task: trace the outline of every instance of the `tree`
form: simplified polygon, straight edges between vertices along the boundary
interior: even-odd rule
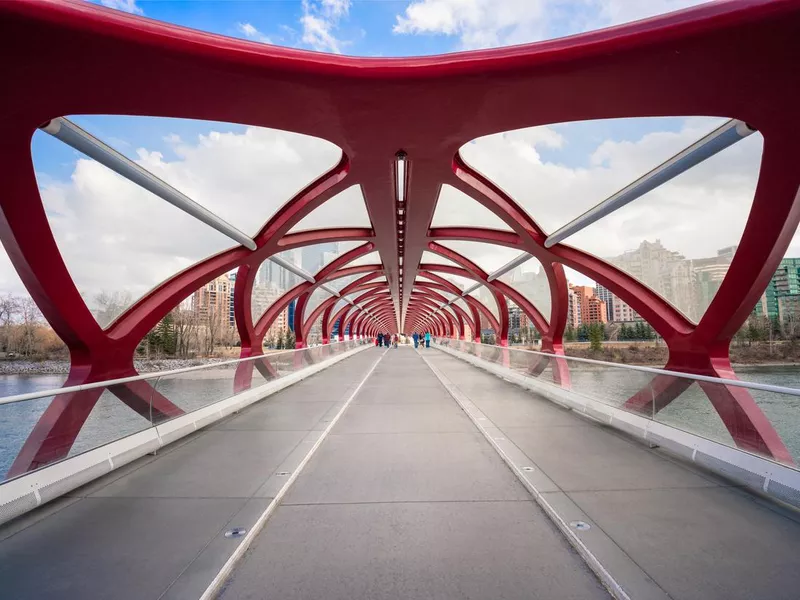
[[[564,337],[565,341],[570,342],[574,342],[576,339],[576,335],[575,330],[572,324],[569,324],[565,330]]]
[[[175,351],[178,356],[184,358],[188,357],[199,352],[198,325],[198,315],[194,311],[177,308],[172,311],[173,317],[173,325],[175,337]]]
[[[295,349],[296,345],[296,337],[293,331],[289,330],[286,334],[286,340],[285,345],[286,349]]]
[[[95,314],[95,318],[100,326],[105,329],[109,325],[129,307],[132,303],[132,298],[130,292],[126,291],[119,291],[109,292],[104,290],[95,296],[94,301],[96,307]]]
[[[598,351],[602,350],[602,345],[604,333],[603,332],[604,328],[603,328],[602,324],[597,323],[592,325],[588,328],[588,335],[590,342],[590,350],[594,351]]]
[[[19,310],[19,300],[10,294],[4,298],[0,299],[0,328],[2,332],[2,339],[0,339],[0,343],[2,350],[6,352],[10,351],[13,343],[13,337],[12,333],[13,329],[12,324]]]
[[[19,330],[18,345],[20,353],[26,356],[31,356],[36,350],[36,332],[40,325],[42,316],[37,305],[31,297],[25,297],[18,304],[18,313],[20,321]]]
[[[215,302],[209,302],[206,313],[206,318],[204,323],[206,331],[205,342],[205,352],[207,356],[212,356],[218,341],[222,334],[224,328],[228,326],[228,306],[221,307]]]

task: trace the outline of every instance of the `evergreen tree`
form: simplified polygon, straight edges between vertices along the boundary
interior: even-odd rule
[[[572,342],[576,341],[576,333],[574,327],[570,323],[565,330],[564,337],[565,341]]]
[[[286,349],[295,349],[296,343],[296,337],[294,332],[290,330],[286,335]]]
[[[597,323],[590,326],[588,332],[590,343],[590,349],[593,351],[597,351],[602,350],[603,332],[603,328],[602,324]]]

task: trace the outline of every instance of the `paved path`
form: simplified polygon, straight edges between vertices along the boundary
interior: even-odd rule
[[[800,513],[776,505],[695,466],[670,457],[659,450],[651,449],[619,432],[561,408],[547,400],[440,351],[424,354],[430,364],[484,415],[486,428],[503,437],[509,454],[535,469],[532,475],[543,497],[567,523],[578,519],[590,523],[593,529],[578,534],[634,600],[715,600],[800,599]]]
[[[307,466],[236,570],[221,596],[226,600],[251,598],[353,600],[460,598],[480,600],[538,598],[581,599],[608,598],[608,594],[431,371],[412,348],[389,350]]]

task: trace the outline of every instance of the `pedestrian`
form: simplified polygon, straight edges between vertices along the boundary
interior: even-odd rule
[[[391,336],[388,332],[384,334],[384,341],[385,347],[389,348],[390,346],[391,340]]]
[[[383,334],[381,333],[379,333],[377,337],[377,343],[376,345],[380,347],[381,346],[383,345]]]
[[[393,346],[395,348],[399,347],[398,346],[398,335],[396,334],[394,334],[392,338]]]
[[[430,347],[431,336],[429,331],[426,331],[425,334],[425,347],[428,348]]]
[[[378,337],[376,336],[374,341],[374,345],[377,347],[379,344]]]
[[[419,336],[417,332],[414,332],[412,337],[413,337],[414,348],[418,348],[419,342]]]

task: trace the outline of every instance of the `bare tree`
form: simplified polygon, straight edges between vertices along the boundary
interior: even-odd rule
[[[106,328],[110,324],[128,308],[132,302],[132,298],[130,292],[126,291],[115,291],[113,292],[103,291],[95,296],[94,300],[96,308],[95,315],[97,322],[102,328]]]
[[[216,303],[209,302],[207,310],[205,343],[206,355],[212,356],[216,345],[225,325],[227,324],[227,318],[228,312],[225,306],[226,310],[221,310]]]
[[[12,350],[11,346],[13,341],[12,330],[12,324],[19,310],[19,300],[10,294],[5,297],[0,299],[0,346],[7,352]]]
[[[194,311],[177,308],[173,311],[174,315],[174,325],[176,336],[176,354],[180,357],[189,357],[193,352],[197,352],[199,349],[198,322],[197,315]]]
[[[29,356],[37,350],[36,345],[36,336],[37,330],[41,324],[42,316],[40,310],[31,297],[25,297],[19,301],[18,307],[18,314],[20,322],[18,329],[19,333],[18,343],[20,351],[24,356]]]

